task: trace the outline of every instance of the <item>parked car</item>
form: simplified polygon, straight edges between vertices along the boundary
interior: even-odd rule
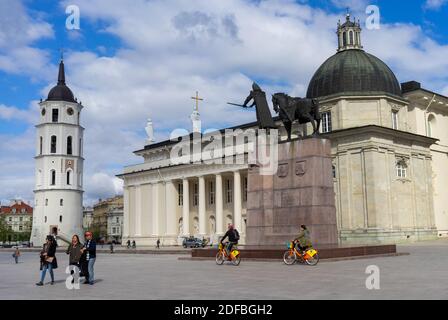
[[[23,248],[27,248],[30,247],[30,242],[28,241],[23,241],[21,244],[21,245]]]
[[[204,240],[192,237],[188,237],[190,238],[184,238],[184,239],[182,244],[184,248],[194,248],[205,247],[206,243]]]

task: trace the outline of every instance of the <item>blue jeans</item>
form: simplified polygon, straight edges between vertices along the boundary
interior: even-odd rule
[[[97,258],[90,258],[88,262],[88,271],[89,277],[88,281],[89,283],[93,283],[94,281],[94,266],[96,259]]]
[[[54,282],[54,278],[53,267],[51,263],[47,263],[49,264],[44,264],[42,268],[41,277],[41,282],[43,283],[44,281],[47,269],[48,269],[51,277],[51,281]]]

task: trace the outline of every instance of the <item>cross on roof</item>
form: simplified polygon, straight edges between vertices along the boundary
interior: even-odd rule
[[[195,110],[198,111],[199,103],[199,101],[204,101],[204,99],[199,97],[199,95],[198,91],[196,91],[196,95],[195,97],[191,97],[191,99],[196,100],[196,106]]]

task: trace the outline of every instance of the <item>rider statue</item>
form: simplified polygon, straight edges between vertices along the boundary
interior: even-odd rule
[[[275,125],[271,114],[269,108],[267,101],[265,92],[254,82],[252,86],[252,90],[249,95],[244,102],[243,107],[247,108],[256,107],[256,111],[258,123],[260,129],[270,129],[277,128]],[[248,104],[252,99],[253,101],[252,105],[248,106]]]

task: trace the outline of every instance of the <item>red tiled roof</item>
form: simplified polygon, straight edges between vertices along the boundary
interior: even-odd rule
[[[33,208],[27,204],[23,202],[19,204],[17,203],[11,206],[2,206],[0,209],[0,214],[11,214],[13,211],[13,209],[17,209],[16,210],[15,214],[22,214],[22,209],[25,209],[25,213],[24,214],[32,215],[33,211]]]

